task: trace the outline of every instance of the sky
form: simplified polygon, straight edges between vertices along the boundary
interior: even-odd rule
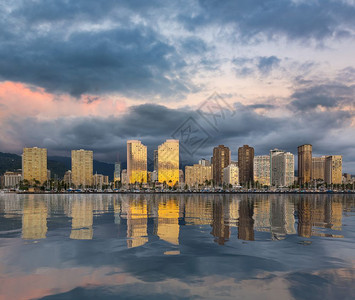
[[[33,0],[2,0],[0,4],[0,151],[22,154],[22,148],[35,146],[48,148],[48,156],[70,156],[70,149],[84,149],[94,150],[94,158],[104,161],[126,160],[126,140],[138,139],[148,146],[148,154],[151,159],[153,151],[167,139],[179,138],[183,162],[189,163],[211,157],[213,147],[222,144],[231,148],[232,159],[237,160],[237,148],[247,143],[254,147],[256,155],[268,154],[270,149],[278,148],[297,154],[297,145],[312,143],[314,156],[343,154],[343,171],[355,174],[355,0],[179,0],[164,1],[122,0],[61,0],[55,1]]]

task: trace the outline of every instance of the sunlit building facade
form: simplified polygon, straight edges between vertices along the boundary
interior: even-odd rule
[[[158,147],[158,182],[162,183],[166,182],[168,185],[173,186],[179,182],[179,140],[173,140],[168,140]]]
[[[270,175],[271,179],[270,182],[272,186],[279,187],[286,187],[294,185],[294,156],[292,153],[283,151],[278,149],[270,150]]]
[[[270,155],[262,155],[258,156],[254,156],[254,181],[264,186],[269,186],[270,184]]]
[[[308,144],[306,144],[298,147],[298,184],[303,185],[310,182],[312,178],[312,145]]]
[[[325,182],[328,184],[342,184],[342,156],[340,155],[330,155],[332,156],[327,156],[325,160]]]
[[[132,184],[137,183],[147,183],[147,147],[140,142],[142,141],[134,140],[128,140],[127,143],[127,172],[128,182]]]
[[[71,150],[72,172],[72,183],[77,187],[89,187],[93,185],[93,151],[81,149],[79,150]]]
[[[4,175],[4,187],[7,188],[14,188],[19,186],[22,179],[22,173],[20,172],[5,172]]]
[[[325,178],[325,156],[321,156],[323,157],[312,157],[312,179],[315,180],[324,180]]]
[[[34,147],[32,148],[24,148],[22,158],[22,176],[23,180],[27,180],[31,183],[34,183],[34,181],[39,181],[42,185],[47,179],[47,149]]]
[[[230,164],[230,165],[223,169],[223,183],[227,185],[231,185],[234,187],[239,185],[239,168],[238,166],[234,164]]]
[[[212,181],[212,166],[204,166],[200,164],[195,164],[192,166],[186,166],[185,169],[185,184],[186,184],[191,187],[196,187],[200,185],[205,185],[207,180],[208,181]]]

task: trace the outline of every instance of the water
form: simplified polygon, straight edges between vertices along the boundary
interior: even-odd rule
[[[0,299],[201,299],[355,299],[355,197],[350,195],[126,195],[0,195]]]

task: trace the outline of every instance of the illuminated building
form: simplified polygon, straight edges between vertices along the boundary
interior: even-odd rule
[[[147,183],[147,147],[137,140],[128,140],[127,143],[127,177],[129,183]]]
[[[325,182],[328,184],[342,184],[342,156],[340,155],[334,155],[330,156],[326,156],[325,161]]]
[[[212,162],[213,166],[212,170],[213,174],[213,183],[215,186],[219,186],[223,184],[223,169],[229,165],[231,161],[231,153],[229,148],[224,146],[225,145],[218,145],[220,146],[214,148],[213,151],[213,155]]]
[[[243,147],[238,148],[238,158],[239,176],[239,180],[240,184],[246,184],[252,182],[253,182],[254,178],[254,148],[247,145],[243,145]]]
[[[255,156],[254,159],[254,181],[264,186],[269,186],[270,184],[270,156],[268,155],[262,155],[260,156]]]
[[[24,148],[22,158],[22,176],[23,180],[26,180],[34,184],[34,180],[39,181],[42,185],[47,179],[47,149],[34,147],[35,148]]]
[[[192,186],[205,185],[206,181],[210,181],[212,178],[212,166],[204,166],[200,164],[195,164],[192,166],[186,166],[185,169],[185,184],[192,187]]]
[[[168,185],[173,186],[179,182],[179,140],[168,140],[158,147],[158,182],[162,183],[166,182]]]
[[[223,183],[227,185],[238,186],[239,184],[239,168],[238,166],[234,164],[230,164],[230,165],[223,169]]]
[[[77,187],[84,187],[92,186],[93,182],[93,151],[85,150],[82,149],[78,150],[71,150],[72,172],[72,183]]]
[[[271,176],[270,182],[272,186],[281,187],[286,187],[290,186],[294,184],[294,157],[292,153],[283,151],[281,150],[275,149],[270,151],[270,178]]]
[[[312,179],[317,180],[324,180],[325,178],[325,156],[321,156],[323,157],[312,157]]]
[[[308,144],[306,144],[298,147],[298,184],[303,185],[310,182],[313,177],[312,176],[312,145]]]

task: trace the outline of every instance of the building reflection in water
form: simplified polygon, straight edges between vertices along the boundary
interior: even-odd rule
[[[74,199],[71,203],[71,208],[72,228],[70,236],[71,239],[85,240],[89,240],[93,238],[93,201],[90,201],[90,199]]]
[[[48,212],[46,203],[43,201],[35,200],[35,195],[29,195],[28,199],[25,200],[23,205],[22,226],[22,239],[42,239],[46,238],[47,228],[47,218]]]
[[[158,219],[157,234],[159,238],[168,242],[172,244],[179,245],[179,205],[177,199],[169,199],[169,200],[158,203]]]
[[[342,202],[338,199],[334,199],[331,201],[323,199],[325,198],[307,196],[299,202],[297,206],[298,206],[298,235],[304,237],[310,238],[312,236],[332,237],[337,238],[341,238],[344,236],[337,234],[327,232],[327,233],[322,232],[322,229],[329,229],[339,231],[342,229],[342,220],[343,206]]]
[[[123,217],[127,217],[127,244],[128,248],[131,248],[141,246],[148,242],[147,231],[147,202],[142,199],[137,199],[139,200],[125,201],[122,204],[122,209]]]
[[[129,248],[143,245],[155,237],[177,246],[181,239],[181,226],[205,226],[209,231],[215,242],[222,245],[233,239],[252,241],[258,239],[258,233],[269,233],[270,238],[274,240],[281,240],[290,235],[297,234],[302,237],[309,238],[313,236],[341,238],[342,218],[354,205],[355,200],[350,197],[338,195],[329,196],[325,195],[192,195],[76,195],[50,195],[44,196],[32,195],[7,197],[0,199],[0,216],[3,228],[22,228],[22,239],[44,239],[47,235],[47,219],[51,230],[58,224],[51,216],[59,215],[71,218],[70,239],[91,240],[94,234],[93,223],[95,217],[100,225],[102,221],[116,223],[118,230],[118,237],[127,239],[127,244]],[[59,226],[67,226],[68,222],[61,222]],[[98,230],[98,235],[104,234]]]
[[[254,241],[254,221],[253,217],[254,211],[254,202],[250,200],[242,200],[239,204],[239,212],[238,233],[238,239],[250,241]]]

